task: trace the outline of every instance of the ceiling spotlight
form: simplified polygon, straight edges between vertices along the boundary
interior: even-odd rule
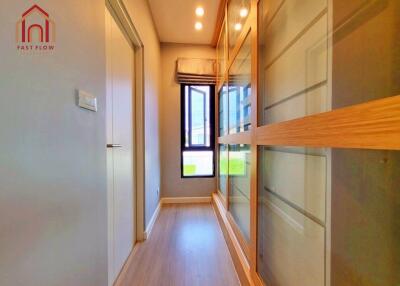
[[[200,17],[202,17],[204,14],[204,9],[201,7],[197,7],[195,11],[196,15]]]
[[[242,24],[241,23],[237,23],[234,25],[234,29],[237,31],[240,31],[242,28]]]
[[[244,18],[248,15],[248,9],[247,8],[244,8],[240,9],[240,15],[243,19]]]
[[[195,28],[196,30],[200,30],[204,27],[203,26],[201,22],[196,22],[195,24]]]

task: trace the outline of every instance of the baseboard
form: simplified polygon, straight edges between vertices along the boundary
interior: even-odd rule
[[[144,238],[145,240],[149,238],[152,230],[160,212],[161,206],[162,204],[161,199],[156,209],[154,212],[152,217],[149,223],[144,232]]]
[[[212,199],[214,209],[222,230],[229,250],[237,273],[242,286],[243,285],[255,286],[251,276],[249,263],[247,259],[245,254],[241,248],[240,244],[229,222],[225,209],[221,200],[218,194],[213,194]]]
[[[211,196],[209,197],[166,197],[161,199],[162,204],[168,204],[187,203],[211,203],[212,199]]]

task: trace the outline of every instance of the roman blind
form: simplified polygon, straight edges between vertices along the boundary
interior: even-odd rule
[[[185,58],[178,58],[176,64],[176,79],[178,83],[185,84],[216,84],[216,61],[213,59],[207,59]]]

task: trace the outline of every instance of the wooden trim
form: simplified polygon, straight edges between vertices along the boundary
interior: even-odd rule
[[[242,250],[240,245],[228,220],[226,214],[226,212],[218,195],[214,193],[212,199],[214,210],[217,217],[222,230],[236,270],[240,281],[241,285],[248,286],[254,286],[250,273],[250,267],[245,255]]]
[[[232,134],[231,134],[224,136],[218,137],[218,144],[251,144],[251,131],[245,131],[247,132],[243,132]]]
[[[254,284],[254,285],[259,286],[265,286],[265,284],[261,278],[256,271],[252,271],[252,277]]]
[[[148,226],[147,226],[145,231],[144,234],[144,239],[147,240],[149,238],[154,225],[159,215],[161,209],[161,205],[162,205],[161,201],[159,201],[158,205],[155,211],[154,212],[152,217],[150,221]]]
[[[216,91],[216,95],[219,96],[219,93],[222,88],[226,82],[227,86],[228,84],[228,75],[226,72],[225,75],[221,78],[221,82],[217,83],[216,87],[217,87]],[[216,106],[217,108],[217,105]]]
[[[399,95],[355,105],[301,118],[279,123],[263,126],[256,129],[256,141],[257,145],[304,146],[313,147],[351,148],[368,149],[400,150],[400,95]]]
[[[217,61],[216,76],[216,86],[219,87],[223,81],[226,75],[225,73],[222,77],[220,74],[220,66],[219,65],[221,61],[221,59],[219,56],[219,45],[222,38],[223,41],[222,36],[223,30],[227,31],[226,24],[226,20],[224,17],[220,32],[218,40],[215,49],[216,47],[216,52],[217,56],[216,57]],[[225,72],[227,69],[227,65],[228,61],[227,56],[227,43],[228,42],[224,41],[223,49],[224,61],[224,65],[221,69]],[[219,91],[218,87],[216,91]]]
[[[250,250],[249,243],[245,238],[242,232],[230,212],[227,212],[226,215],[228,220],[237,239],[246,257],[249,262],[250,256]]]
[[[252,12],[250,16],[251,30],[251,73],[251,87],[252,91],[251,98],[251,111],[252,109],[251,120],[252,131],[251,135],[252,139],[251,146],[251,165],[250,198],[250,238],[249,251],[250,271],[252,277],[258,276],[257,271],[257,234],[258,224],[257,226],[258,218],[258,148],[254,139],[256,134],[256,130],[258,126],[258,0],[252,0],[251,5],[252,5],[251,10]],[[253,281],[257,281],[254,278]]]
[[[161,199],[161,204],[168,204],[187,203],[211,203],[211,196],[209,197],[166,197]]]
[[[218,9],[216,22],[212,39],[211,44],[214,47],[218,46],[217,45],[224,19],[225,15],[225,8],[227,4],[227,0],[220,0],[220,4]]]

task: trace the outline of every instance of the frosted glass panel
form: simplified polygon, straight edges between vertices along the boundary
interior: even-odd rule
[[[325,224],[327,177],[327,165],[329,149],[281,147],[259,147],[259,179],[258,202],[258,248],[257,257],[259,274],[267,285],[304,286],[312,285],[319,286],[324,286],[325,272],[324,266],[325,258]]]
[[[230,184],[229,205],[229,209],[235,221],[246,239],[250,240],[250,163],[250,145],[229,145],[229,180]]]
[[[351,285],[364,286],[400,285],[400,174],[400,151],[388,151],[332,149],[332,233],[331,237],[332,251],[331,286]]]
[[[326,12],[327,4],[326,0],[305,1],[295,0],[288,1],[270,0],[260,0],[259,5],[259,67],[259,117],[262,124],[269,124],[288,120],[326,111],[330,109],[327,88],[328,60],[328,39],[327,41],[328,16]]]
[[[323,286],[326,275],[325,264],[329,267],[332,286],[352,285],[365,286],[398,285],[400,281],[400,232],[400,151],[361,150],[355,149],[313,149],[276,147],[259,147],[258,233],[257,271],[267,285],[304,286],[312,285]],[[326,199],[328,190],[331,198],[330,205]],[[330,224],[324,214],[329,214]],[[326,248],[328,242],[330,238],[330,249]],[[330,260],[325,260],[329,252]]]

